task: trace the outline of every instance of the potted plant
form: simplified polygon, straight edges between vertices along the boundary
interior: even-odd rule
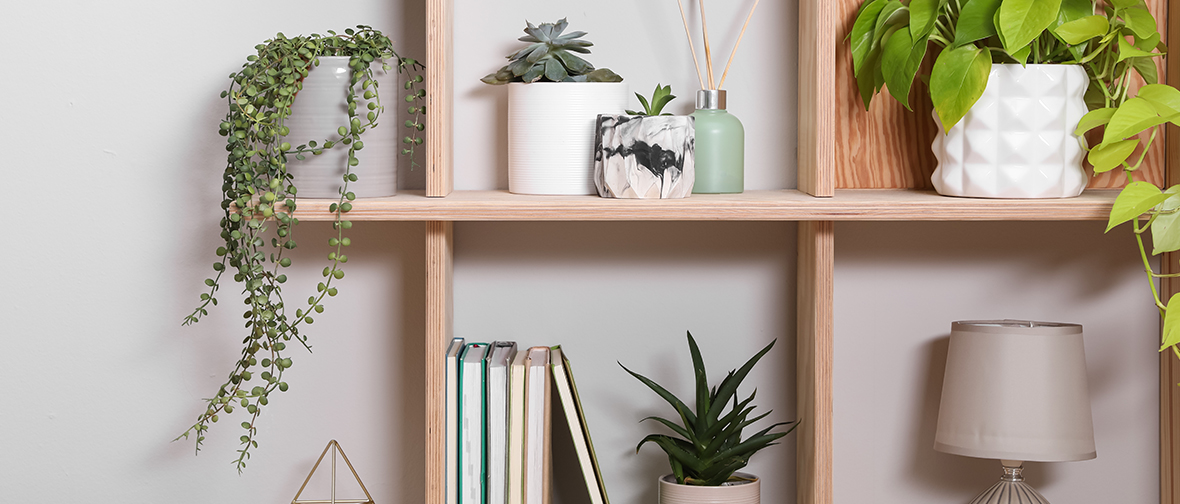
[[[939,163],[932,180],[940,194],[976,197],[1033,198],[1077,196],[1084,189],[1087,179],[1081,161],[1088,148],[1077,127],[1089,108],[1118,108],[1126,101],[1132,70],[1151,82],[1156,80],[1154,64],[1160,37],[1142,0],[1116,0],[1105,4],[1084,0],[869,0],[863,3],[849,36],[858,88],[866,105],[885,85],[893,97],[908,108],[911,86],[931,45],[936,51],[928,79],[935,117],[945,134],[937,136],[932,146]],[[1111,169],[1116,147],[1103,145],[1090,152],[1089,159],[1098,171]]]
[[[732,371],[716,386],[710,389],[701,353],[692,335],[688,332],[688,342],[695,376],[695,409],[689,406],[657,383],[622,366],[626,370],[671,405],[680,419],[679,423],[656,416],[645,418],[662,424],[678,435],[648,434],[636,447],[637,452],[648,441],[657,445],[668,455],[672,473],[659,478],[659,503],[664,504],[681,504],[707,502],[735,502],[756,504],[759,500],[760,481],[756,476],[737,472],[746,466],[751,456],[792,431],[799,421],[776,423],[742,439],[742,433],[745,428],[766,417],[770,412],[752,417],[754,393],[739,401],[737,388],[760,358],[774,346],[774,340],[748,360],[741,368]],[[771,432],[774,428],[783,425],[790,426],[786,431]]]
[[[194,437],[198,452],[211,424],[239,408],[246,413],[236,465],[240,473],[253,450],[257,445],[257,418],[273,393],[289,390],[283,374],[293,365],[287,346],[296,343],[309,348],[305,329],[324,308],[324,300],[337,294],[337,283],[344,277],[345,249],[351,242],[344,232],[352,226],[345,216],[357,196],[351,188],[359,179],[355,169],[360,163],[360,154],[383,112],[378,71],[407,73],[404,83],[411,116],[422,112],[421,63],[396,54],[388,37],[364,25],[336,34],[287,37],[281,33],[259,45],[240,70],[230,75],[229,89],[221,93],[229,109],[218,130],[227,140],[227,164],[223,174],[221,236],[225,243],[216,249],[215,276],[204,281],[208,288],[196,309],[184,321],[184,325],[196,323],[218,302],[218,292],[228,271],[243,290],[246,333],[239,356],[225,382],[207,402],[197,421],[176,439]],[[292,264],[284,252],[297,246],[293,235],[298,219],[294,218],[301,181],[290,171],[294,161],[330,153],[334,148],[344,152],[331,206],[335,235],[327,241],[331,250],[322,280],[304,307],[295,309],[296,296],[283,297],[283,286],[288,278],[281,271]],[[344,120],[329,125],[330,137],[293,137],[292,116],[295,104],[305,98],[300,92],[323,58],[329,57],[346,58],[346,79],[334,102],[342,104]],[[403,140],[403,153],[412,156],[423,127],[415,118],[405,123],[410,132]],[[294,147],[288,138],[304,143]]]
[[[533,194],[595,194],[592,160],[595,118],[600,113],[622,114],[627,98],[627,87],[622,78],[609,69],[596,67],[574,53],[587,54],[592,43],[581,39],[587,33],[580,31],[564,33],[569,23],[564,18],[555,23],[542,23],[538,27],[526,21],[525,36],[518,39],[530,44],[506,57],[511,63],[480,80],[495,85],[509,84],[508,132],[509,150],[509,190],[514,193]]]
[[[691,194],[695,175],[694,136],[694,121],[692,116],[674,116],[661,110],[676,97],[671,94],[671,87],[657,84],[650,101],[640,94],[634,93],[644,108],[640,111],[626,110],[627,115],[599,114],[596,122],[594,150],[594,181],[600,196],[615,198],[684,198]]]

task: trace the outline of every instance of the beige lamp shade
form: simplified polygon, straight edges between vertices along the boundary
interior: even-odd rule
[[[934,447],[941,452],[974,457],[1023,461],[1072,461],[1090,459],[1096,456],[1081,325],[1010,320],[953,322]]]

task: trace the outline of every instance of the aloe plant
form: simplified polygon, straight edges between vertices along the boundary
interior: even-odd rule
[[[537,26],[526,20],[525,36],[518,39],[531,44],[507,57],[511,62],[496,72],[484,77],[480,80],[488,84],[499,85],[511,82],[620,82],[624,79],[607,68],[597,69],[587,61],[573,53],[590,54],[591,41],[579,40],[587,32],[577,31],[562,35],[568,25],[567,19],[563,18],[555,23],[543,23]]]
[[[770,411],[751,418],[756,391],[743,400],[738,399],[737,388],[760,358],[774,346],[774,340],[748,360],[740,369],[730,371],[717,387],[709,387],[704,363],[697,343],[689,331],[688,342],[694,369],[696,401],[695,409],[690,409],[684,402],[655,382],[620,365],[628,372],[673,406],[680,419],[680,424],[654,415],[640,421],[652,420],[663,424],[681,437],[659,434],[648,434],[636,447],[637,452],[647,443],[651,442],[663,449],[668,456],[673,474],[679,484],[717,486],[736,479],[734,473],[747,465],[751,455],[774,444],[776,440],[788,434],[798,426],[799,421],[775,423],[742,440],[743,429],[769,415]],[[770,433],[776,426],[790,426],[786,431]]]

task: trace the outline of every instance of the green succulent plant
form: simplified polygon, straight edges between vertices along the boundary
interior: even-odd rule
[[[680,424],[653,415],[642,420],[654,420],[666,426],[681,437],[659,434],[648,434],[636,447],[636,452],[650,441],[663,449],[668,456],[672,471],[678,483],[703,486],[718,486],[728,481],[736,480],[734,473],[747,465],[750,457],[755,453],[774,444],[776,440],[788,434],[798,426],[799,421],[775,423],[742,440],[742,433],[745,428],[767,416],[769,412],[750,418],[755,406],[751,405],[757,391],[742,401],[738,399],[737,388],[760,358],[774,346],[774,340],[756,354],[737,370],[731,370],[718,386],[710,388],[700,350],[689,331],[688,340],[695,376],[696,409],[691,409],[681,400],[661,386],[643,376],[623,367],[628,372],[673,406],[680,418]],[[771,433],[772,429],[784,425],[790,426],[786,431]],[[727,404],[732,406],[726,411]]]
[[[626,110],[626,114],[648,116],[673,115],[669,113],[662,113],[663,108],[669,103],[677,97],[671,94],[671,89],[670,85],[664,87],[657,83],[650,102],[640,93],[634,93],[643,107],[643,111]]]
[[[577,31],[562,35],[569,23],[563,18],[555,23],[543,23],[538,26],[526,21],[525,36],[518,39],[531,44],[507,57],[511,62],[496,72],[488,75],[481,79],[484,83],[498,85],[513,82],[620,82],[624,79],[607,68],[597,69],[587,61],[573,53],[590,54],[588,47],[593,45],[590,41],[580,40],[587,32]]]

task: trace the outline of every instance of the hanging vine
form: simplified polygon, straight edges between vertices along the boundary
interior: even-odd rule
[[[242,341],[242,352],[225,381],[192,426],[175,439],[194,437],[198,453],[211,424],[239,408],[247,413],[235,466],[242,472],[253,448],[257,448],[257,421],[272,392],[289,390],[283,376],[293,363],[287,348],[292,341],[310,349],[304,331],[324,309],[324,299],[338,295],[337,283],[344,278],[345,250],[352,242],[344,233],[353,225],[345,216],[352,208],[355,195],[348,187],[358,179],[351,169],[359,164],[356,153],[364,148],[363,135],[376,126],[384,110],[375,73],[376,66],[403,74],[409,115],[402,153],[413,159],[416,147],[422,143],[425,90],[421,88],[423,64],[396,54],[388,37],[365,25],[336,34],[287,37],[281,33],[259,45],[240,70],[230,75],[230,88],[220,94],[230,109],[218,129],[226,139],[227,163],[223,176],[221,234],[224,244],[216,249],[215,276],[204,281],[208,290],[200,295],[200,303],[182,325],[197,323],[217,301],[227,271],[242,288],[246,336]],[[300,159],[336,148],[347,149],[347,165],[338,199],[330,205],[334,235],[328,241],[328,263],[313,295],[291,313],[281,290],[288,277],[281,272],[292,264],[285,252],[296,247],[293,231],[296,225],[297,191],[287,167],[290,156]],[[334,138],[310,140],[294,148],[286,137],[290,131],[285,124],[303,81],[323,56],[348,56],[352,75],[347,97],[349,123],[340,125]]]

